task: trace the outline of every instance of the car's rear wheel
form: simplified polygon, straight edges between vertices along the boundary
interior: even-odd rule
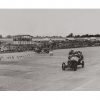
[[[82,68],[84,68],[84,61],[82,61]]]

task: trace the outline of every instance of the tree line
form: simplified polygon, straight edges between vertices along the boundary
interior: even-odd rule
[[[92,37],[100,37],[100,34],[93,34],[95,35],[91,34],[85,34],[81,35],[77,34],[79,35],[75,35],[72,33],[69,34],[65,37],[69,38],[73,38],[71,37],[75,38],[79,38]],[[40,36],[36,35],[38,36],[32,36],[35,38],[62,38],[64,36]],[[4,37],[6,38],[13,38],[13,36],[12,35],[8,35],[6,36]],[[4,38],[2,35],[3,34],[0,34],[0,38]]]
[[[93,35],[89,34],[79,35],[75,35],[72,33],[71,33],[65,37],[71,38],[72,37],[78,38],[87,37],[100,37],[100,34],[94,34],[96,35],[91,34]]]

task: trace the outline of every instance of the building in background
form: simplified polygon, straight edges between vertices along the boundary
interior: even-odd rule
[[[13,44],[18,45],[24,45],[33,44],[32,37],[33,39],[33,36],[27,35],[17,35],[13,37]]]

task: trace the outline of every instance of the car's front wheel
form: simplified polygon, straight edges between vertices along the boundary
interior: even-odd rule
[[[65,65],[66,67],[65,63],[62,63],[62,70],[65,70]]]

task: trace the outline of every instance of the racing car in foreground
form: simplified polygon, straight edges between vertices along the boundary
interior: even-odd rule
[[[74,71],[76,71],[78,66],[78,65],[82,65],[82,68],[84,68],[84,58],[82,52],[78,51],[75,51],[77,52],[73,52],[71,55],[69,52],[68,62],[67,63],[65,62],[62,63],[62,70],[66,70],[64,69],[69,68],[73,70]]]

